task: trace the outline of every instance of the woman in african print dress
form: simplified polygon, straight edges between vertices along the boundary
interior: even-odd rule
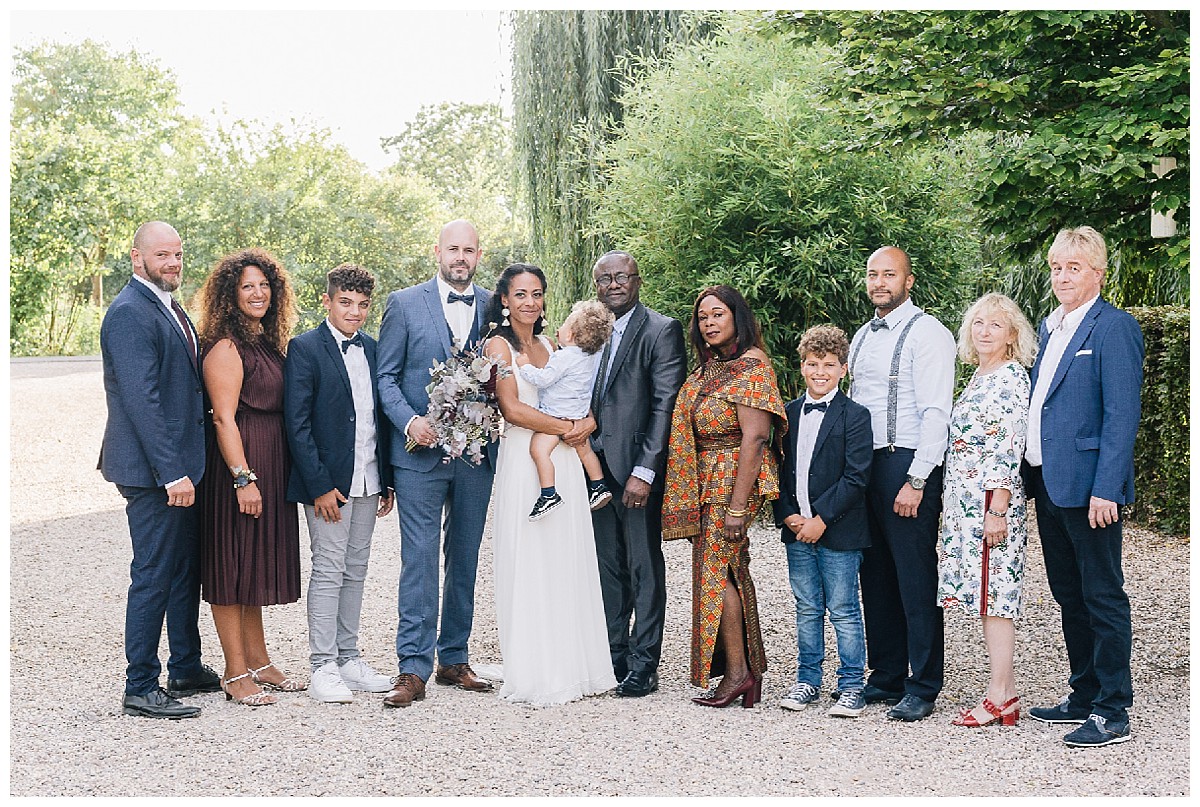
[[[663,509],[663,539],[689,538],[693,546],[693,606],[691,682],[698,687],[708,687],[710,677],[723,677],[712,693],[692,700],[704,706],[725,707],[741,696],[743,707],[752,707],[761,697],[761,679],[767,665],[760,631],[754,586],[750,574],[747,529],[765,501],[778,497],[778,463],[772,447],[772,432],[781,437],[787,423],[772,364],[765,353],[757,322],[743,296],[732,287],[721,285],[703,290],[695,302],[690,328],[691,340],[700,363],[681,388],[673,415]]]

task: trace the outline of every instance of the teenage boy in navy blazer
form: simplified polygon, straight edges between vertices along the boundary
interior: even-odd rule
[[[779,498],[773,503],[775,519],[786,547],[790,582],[796,605],[798,655],[796,683],[780,702],[783,709],[800,710],[819,699],[824,653],[823,617],[827,610],[835,632],[839,658],[836,698],[830,716],[857,717],[866,707],[863,695],[866,654],[863,618],[859,600],[859,571],[863,549],[871,545],[865,497],[873,456],[873,438],[870,412],[837,390],[847,371],[849,343],[843,330],[827,324],[811,328],[804,333],[798,346],[807,393],[786,405],[789,426],[784,446]]]
[[[393,507],[392,472],[388,459],[389,425],[384,421],[374,380],[377,367],[375,339],[360,331],[369,310],[375,280],[368,271],[352,264],[343,264],[328,273],[322,304],[329,314],[319,326],[290,340],[285,366],[285,419],[293,463],[288,489],[288,500],[303,504],[311,541],[312,565],[307,597],[312,675],[308,695],[321,702],[352,702],[351,691],[384,692],[390,690],[390,679],[371,668],[362,658],[357,645],[364,584],[376,518],[387,515]]]

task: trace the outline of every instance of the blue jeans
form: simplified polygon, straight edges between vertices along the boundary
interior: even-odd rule
[[[863,553],[858,550],[833,551],[818,544],[808,544],[797,541],[786,545],[790,585],[795,598],[798,647],[797,682],[820,688],[825,651],[824,638],[824,616],[827,610],[835,632],[839,661],[837,676],[838,687],[840,691],[861,690],[864,684],[866,651],[863,621],[859,598],[859,569]]]

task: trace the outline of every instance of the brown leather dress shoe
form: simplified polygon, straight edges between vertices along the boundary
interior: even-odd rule
[[[424,700],[426,692],[425,682],[416,675],[411,673],[400,673],[393,681],[393,687],[386,695],[383,702],[385,707],[407,707],[415,700]]]
[[[465,690],[483,692],[492,690],[494,685],[489,681],[478,678],[468,663],[461,663],[447,666],[439,666],[436,671],[435,679],[438,684],[457,687]]]

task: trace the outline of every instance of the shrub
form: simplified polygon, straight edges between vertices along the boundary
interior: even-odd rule
[[[1129,510],[1129,517],[1143,525],[1165,533],[1187,535],[1190,531],[1189,505],[1190,451],[1189,407],[1190,401],[1190,313],[1185,306],[1129,308],[1142,328],[1146,348],[1141,420],[1135,448],[1135,502]]]

